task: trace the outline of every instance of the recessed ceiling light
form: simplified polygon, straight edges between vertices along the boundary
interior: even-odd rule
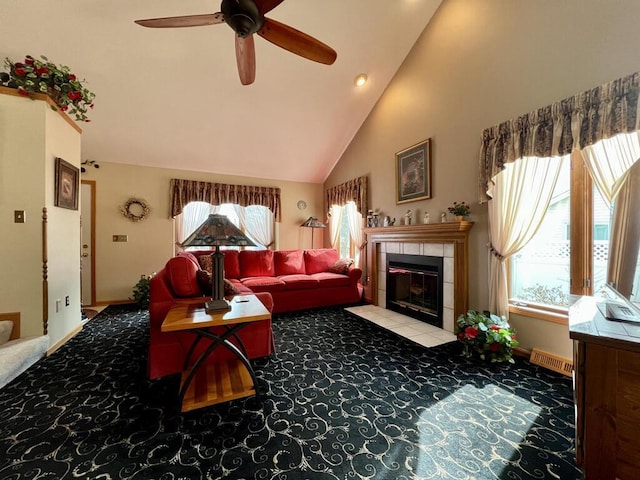
[[[364,86],[366,84],[367,80],[367,75],[363,73],[357,75],[354,80],[355,86],[360,87]]]

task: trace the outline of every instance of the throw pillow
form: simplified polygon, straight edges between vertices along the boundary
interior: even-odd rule
[[[203,294],[209,296],[212,294],[212,275],[208,272],[204,270],[199,270],[197,273],[197,279]],[[224,279],[224,296],[232,296],[240,293],[239,291],[233,283],[226,279]]]
[[[329,269],[330,272],[340,274],[348,274],[350,268],[354,262],[352,259],[347,258],[343,258],[334,263]]]
[[[224,281],[224,292],[225,296],[232,296],[237,294],[240,293],[240,292],[233,283],[225,278]]]
[[[0,321],[0,345],[8,342],[11,336],[13,328],[13,322],[9,320]]]
[[[205,271],[211,273],[212,271],[212,260],[210,255],[206,254],[198,256],[198,261],[200,265],[200,268]]]
[[[210,296],[212,293],[212,286],[211,273],[205,270],[197,270],[196,277],[199,285],[201,289],[203,295],[207,295]]]

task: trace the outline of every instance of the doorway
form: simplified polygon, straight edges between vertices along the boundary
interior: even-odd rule
[[[81,302],[83,307],[95,305],[96,301],[95,290],[95,217],[96,181],[82,180],[81,183],[81,256],[80,260],[81,272]]]

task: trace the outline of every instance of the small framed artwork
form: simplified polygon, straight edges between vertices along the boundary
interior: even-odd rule
[[[431,198],[431,167],[430,138],[397,153],[396,154],[396,203],[398,204]]]
[[[63,208],[74,210],[78,210],[79,173],[79,169],[61,158],[55,157],[55,196],[54,205]]]

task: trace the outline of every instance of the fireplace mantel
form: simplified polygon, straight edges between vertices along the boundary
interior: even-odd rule
[[[466,238],[474,223],[469,221],[459,221],[454,222],[435,223],[425,224],[368,228],[363,230],[368,239],[378,238],[382,238],[386,241],[418,241],[422,241],[434,239],[438,241]]]
[[[385,251],[398,245],[405,249],[404,244],[441,244],[453,247],[453,281],[454,299],[453,314],[455,318],[468,310],[468,235],[475,222],[462,221],[460,222],[452,222],[382,227],[368,228],[362,229],[365,235],[366,247],[365,299],[372,304],[379,305],[378,293],[379,269],[385,270],[386,265],[378,265],[381,244],[385,244]]]

